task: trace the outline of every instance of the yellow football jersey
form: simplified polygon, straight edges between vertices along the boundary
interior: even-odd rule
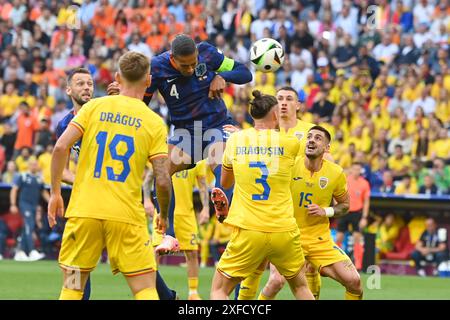
[[[297,228],[293,214],[292,199],[288,187],[291,179],[294,162],[299,150],[299,141],[294,137],[275,130],[258,130],[250,128],[232,134],[227,143],[223,158],[223,170],[234,170],[235,182],[233,199],[226,223],[245,229],[266,232],[277,232],[290,231]]]
[[[193,190],[197,183],[197,177],[204,177],[206,174],[206,161],[199,161],[194,168],[177,172],[172,176],[172,181],[175,197],[175,204],[174,215],[194,215],[195,213],[194,209],[193,194]]]
[[[300,142],[300,147],[299,151],[302,155],[304,153],[306,146],[306,137],[309,130],[311,128],[316,125],[311,123],[304,121],[298,119],[297,122],[296,126],[286,131],[283,132],[285,132],[289,135],[295,136]]]
[[[75,180],[69,205],[65,217],[80,217],[102,219],[138,225],[146,225],[146,219],[142,202],[141,190],[143,179],[143,175],[147,160],[162,156],[167,156],[168,151],[167,142],[167,129],[162,119],[145,105],[141,100],[120,95],[94,99],[86,103],[70,124],[83,132],[82,143]]]
[[[347,184],[345,174],[340,166],[334,163],[324,159],[321,169],[317,172],[311,173],[305,166],[305,157],[297,157],[293,171],[293,177],[291,185],[291,190],[294,203],[294,209],[295,217],[299,226],[302,238],[312,238],[323,237],[330,234],[329,227],[329,219],[326,217],[312,217],[308,215],[307,205],[316,204],[322,207],[330,207],[332,204],[333,197],[339,198],[343,196],[347,193]]]

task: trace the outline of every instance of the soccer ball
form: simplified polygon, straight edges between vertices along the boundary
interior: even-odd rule
[[[264,38],[254,42],[250,49],[250,59],[253,64],[257,70],[267,73],[268,72],[274,72],[278,70],[283,63],[285,54],[283,48],[280,43],[273,39],[269,38]]]

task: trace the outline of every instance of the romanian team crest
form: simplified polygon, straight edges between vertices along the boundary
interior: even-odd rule
[[[324,177],[320,177],[319,180],[319,185],[321,189],[323,189],[327,186],[328,182],[328,178]]]
[[[207,68],[205,63],[201,63],[197,65],[195,69],[195,75],[198,77],[203,77],[205,76],[207,72]]]
[[[304,138],[304,133],[302,132],[295,132],[295,135],[299,141],[302,140],[303,136]]]

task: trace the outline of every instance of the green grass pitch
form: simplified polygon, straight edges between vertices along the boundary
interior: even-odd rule
[[[11,299],[57,299],[62,283],[62,275],[56,261],[24,262],[17,262],[6,260],[0,262],[0,300]],[[364,299],[450,299],[450,278],[442,278],[432,277],[424,278],[408,276],[401,276],[381,275],[380,284],[380,289],[368,289],[368,283],[374,283],[369,275],[363,275]],[[113,276],[110,271],[109,264],[100,264],[92,274],[91,278],[92,284],[91,300],[128,299],[133,298],[122,275]],[[185,267],[164,265],[159,268],[161,273],[168,285],[177,291],[181,299],[186,299],[188,291],[187,286],[187,277]],[[343,300],[344,290],[341,285],[328,278],[322,278],[321,300],[333,299]],[[200,269],[199,292],[203,298],[208,298],[214,269],[210,267]],[[292,299],[292,295],[286,285],[277,299]],[[268,276],[268,272],[266,272],[263,279],[263,284]]]

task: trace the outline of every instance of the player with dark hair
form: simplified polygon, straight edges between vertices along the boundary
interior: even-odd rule
[[[171,50],[152,58],[151,65],[152,84],[147,90],[143,101],[149,103],[153,95],[157,90],[162,95],[168,107],[170,124],[174,127],[173,135],[168,139],[170,164],[169,174],[195,167],[195,163],[208,157],[208,163],[216,179],[216,187],[220,186],[221,164],[223,152],[228,134],[223,127],[234,123],[221,96],[228,82],[236,84],[244,84],[252,81],[252,75],[246,66],[227,57],[217,48],[206,42],[196,44],[192,38],[181,33],[171,42]],[[117,84],[113,82],[108,88],[108,94],[116,94],[119,88]],[[166,237],[161,245],[162,248],[170,249],[170,243],[174,243],[170,237]],[[174,235],[173,224],[173,217],[169,216],[168,235]],[[231,200],[232,188],[224,190],[228,201]]]
[[[228,82],[236,84],[244,84],[252,81],[252,75],[246,66],[227,57],[217,48],[206,42],[196,44],[191,37],[182,34],[175,37],[171,44],[171,50],[152,58],[151,66],[152,84],[146,91],[144,102],[149,103],[154,93],[158,90],[164,98],[169,110],[170,122],[174,127],[174,134],[169,138],[170,174],[194,167],[197,162],[208,157],[211,168],[215,175],[217,184],[220,182],[220,167],[221,156],[227,136],[223,129],[223,125],[234,124],[221,96]],[[108,88],[108,94],[117,93],[118,87],[116,83],[112,83]]]

